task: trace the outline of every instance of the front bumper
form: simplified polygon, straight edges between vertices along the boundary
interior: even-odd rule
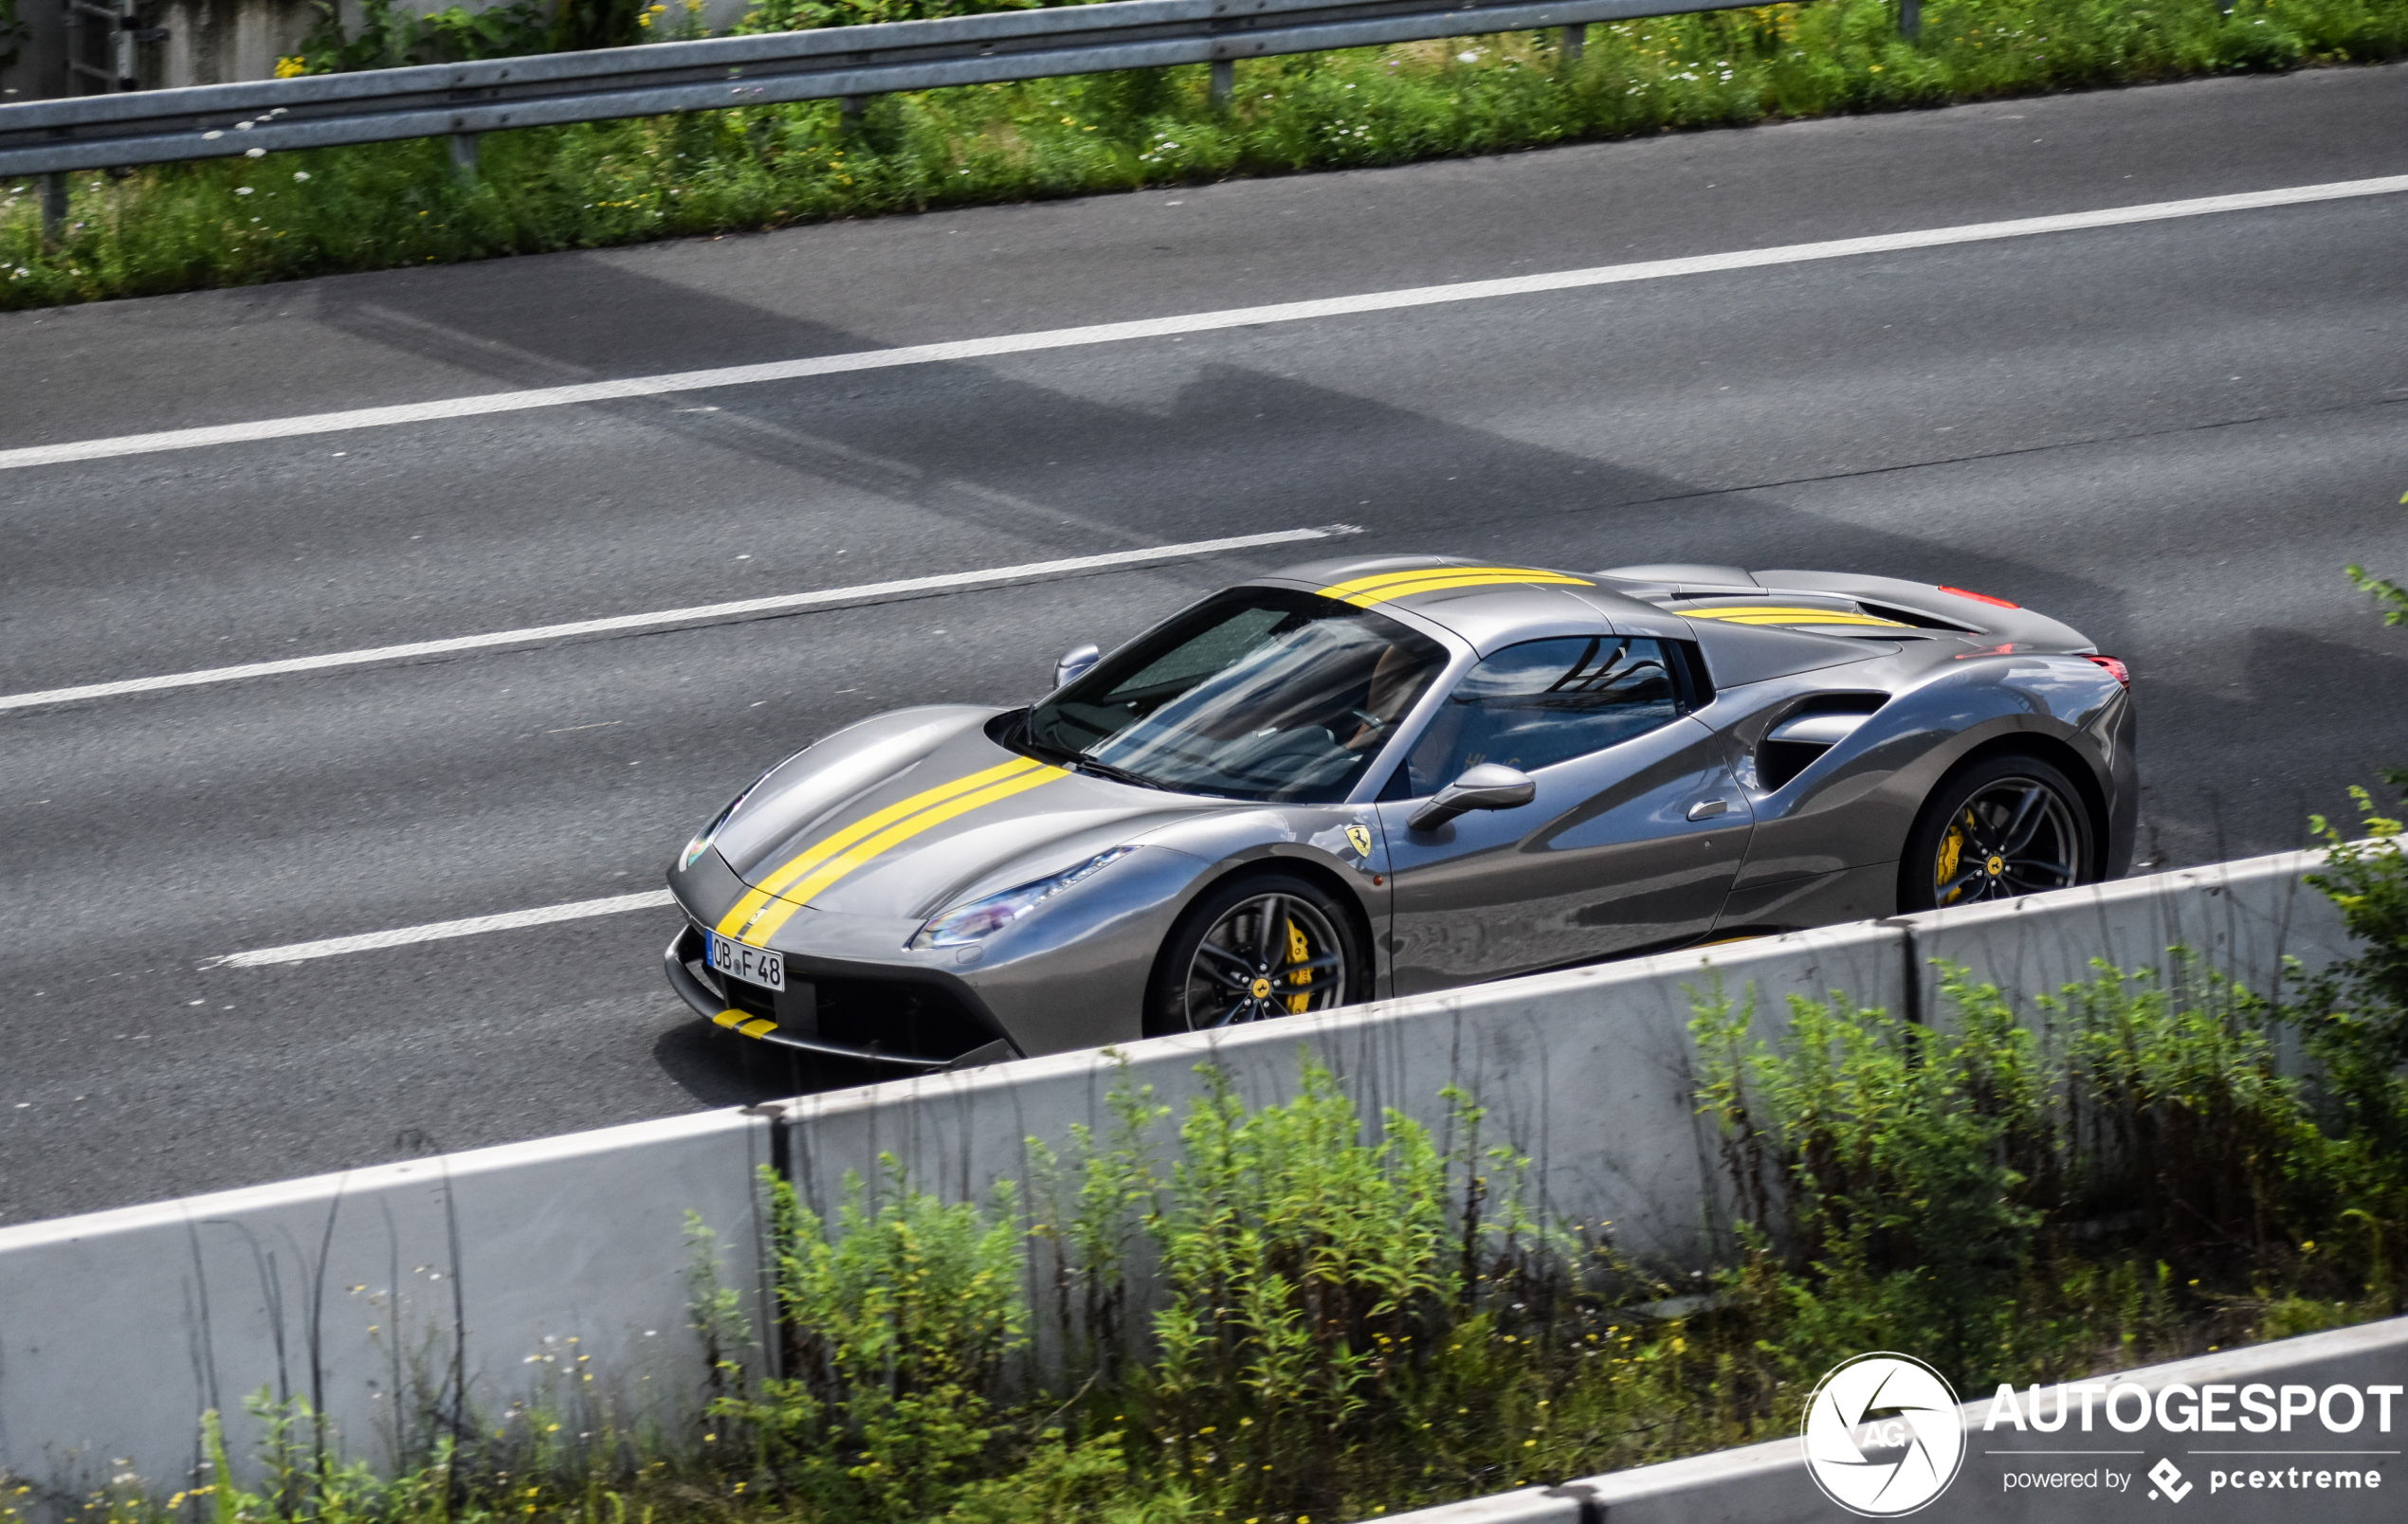
[[[806,983],[795,979],[785,994],[721,977],[707,967],[705,933],[688,923],[664,952],[664,971],[672,988],[695,1012],[717,1025],[768,1044],[824,1057],[868,1062],[909,1072],[925,1072],[1007,1061],[1022,1055],[986,1023],[934,986],[903,981],[818,976]]]

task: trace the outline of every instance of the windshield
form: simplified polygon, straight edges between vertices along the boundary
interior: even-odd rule
[[[1027,732],[1031,750],[1166,789],[1261,800],[1325,803],[1343,800],[1447,661],[1443,646],[1386,617],[1313,594],[1268,589],[1238,589],[1217,594],[1105,661],[1030,714]]]

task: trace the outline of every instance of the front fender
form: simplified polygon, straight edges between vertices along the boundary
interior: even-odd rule
[[[1039,911],[984,942],[964,947],[952,953],[953,971],[1022,1053],[1032,1056],[1133,1041],[1143,1036],[1143,1002],[1157,953],[1178,916],[1211,875],[1212,864],[1178,850],[1142,844],[1126,857],[1049,900]]]

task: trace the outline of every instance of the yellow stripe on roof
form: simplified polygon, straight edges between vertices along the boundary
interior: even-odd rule
[[[1420,592],[1465,587],[1520,584],[1595,586],[1590,580],[1563,573],[1532,569],[1501,567],[1434,567],[1356,579],[1323,589],[1324,595],[1361,608]]]
[[[885,852],[942,823],[1013,795],[1069,775],[1065,770],[1036,763],[1031,769],[1004,778],[979,789],[939,803],[873,835],[860,839],[840,853],[827,858],[806,875],[794,880],[754,914],[746,928],[745,940],[763,946],[788,919],[821,893]]]
[[[765,908],[794,883],[856,844],[918,812],[1001,780],[1041,771],[1058,775],[1060,771],[1029,758],[1015,758],[1010,762],[931,788],[874,812],[809,847],[745,892],[717,924],[721,934],[739,937]]]
[[[1905,628],[1911,627],[1901,622],[1838,610],[1781,606],[1728,606],[1714,608],[1683,607],[1679,611],[1686,617],[1710,619],[1753,626],[1781,626],[1806,624],[1864,626]]]

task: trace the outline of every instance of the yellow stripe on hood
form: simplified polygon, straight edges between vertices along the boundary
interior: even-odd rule
[[[746,891],[717,924],[719,933],[760,946],[804,902],[881,852],[926,829],[977,807],[1068,774],[1062,770],[1024,757],[938,786],[876,811],[812,845]]]
[[[1751,626],[1845,625],[1910,628],[1901,622],[1853,612],[1790,606],[1727,606],[1713,608],[1683,607],[1677,611],[1691,619],[1713,619]]]
[[[1504,567],[1439,567],[1377,575],[1334,585],[1323,590],[1324,595],[1361,608],[1420,592],[1468,587],[1518,584],[1595,585],[1587,579],[1555,572]]]

